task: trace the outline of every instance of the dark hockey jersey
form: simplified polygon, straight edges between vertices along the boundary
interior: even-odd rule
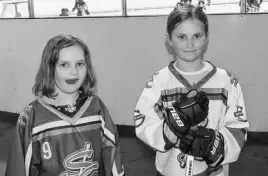
[[[38,98],[25,108],[21,113],[18,120],[15,133],[14,140],[11,147],[5,175],[8,176],[120,176],[124,175],[124,171],[121,158],[119,143],[119,138],[117,130],[105,106],[99,97],[95,95],[88,98],[80,109],[72,118],[65,115],[59,111],[47,104],[44,99]]]

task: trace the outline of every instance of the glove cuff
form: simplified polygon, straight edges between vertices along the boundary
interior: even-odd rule
[[[218,166],[223,162],[224,158],[224,152],[225,154],[224,147],[224,138],[222,134],[218,131],[215,131],[215,136],[214,141],[213,139],[207,149],[205,157],[205,160],[209,166],[214,168]]]
[[[178,141],[178,137],[174,136],[176,135],[174,134],[173,133],[169,128],[169,126],[168,126],[166,121],[164,119],[163,124],[163,138],[165,142],[164,150],[165,148],[165,150],[169,150],[174,147],[177,143]],[[169,138],[171,138],[170,136],[172,135],[172,138],[175,139],[174,143],[173,141],[170,140],[173,140]],[[170,134],[169,136],[165,133],[169,133]],[[167,132],[168,131],[170,132]]]

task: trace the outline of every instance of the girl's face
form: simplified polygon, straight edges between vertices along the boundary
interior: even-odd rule
[[[78,45],[74,45],[69,47],[61,49],[59,53],[59,59],[57,63],[56,62],[55,73],[55,87],[56,93],[60,93],[70,94],[77,93],[77,92],[82,85],[85,79],[87,71],[87,68],[83,49]]]
[[[167,39],[169,43],[173,48],[176,54],[177,58],[187,62],[193,62],[198,59],[201,59],[205,51],[208,40],[207,36],[205,32],[204,25],[200,20],[194,19],[188,19],[179,24],[172,32],[170,37],[168,36],[167,35]]]

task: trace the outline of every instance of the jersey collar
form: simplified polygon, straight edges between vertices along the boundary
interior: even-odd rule
[[[172,61],[168,66],[169,69],[172,74],[183,84],[186,88],[190,90],[191,89],[198,89],[202,87],[212,76],[216,73],[217,69],[213,64],[207,61],[205,61],[212,65],[213,69],[203,78],[196,84],[195,85],[191,85],[179,72],[180,71],[177,71],[173,64],[176,62],[174,61]]]
[[[89,97],[88,98],[82,106],[76,113],[73,117],[70,117],[62,113],[49,105],[44,98],[38,97],[37,99],[40,104],[53,113],[63,120],[68,122],[73,125],[77,122],[77,120],[81,118],[81,117],[85,112],[90,104],[91,104],[92,98],[93,96]]]

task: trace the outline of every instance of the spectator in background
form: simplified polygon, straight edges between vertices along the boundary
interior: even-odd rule
[[[183,4],[191,4],[192,2],[192,0],[180,0],[180,2],[178,3]]]
[[[60,16],[69,16],[69,9],[67,8],[63,8],[62,7]]]
[[[192,2],[192,0],[180,0],[176,5],[176,6],[186,4],[191,4]]]
[[[83,10],[88,16],[90,13],[88,9],[88,7],[84,0],[75,0],[75,4],[72,10],[73,11],[77,10],[77,16],[82,16],[83,14]]]
[[[197,6],[202,8],[202,10],[206,10],[206,6],[204,0],[199,0],[198,4],[199,5]]]
[[[259,12],[260,6],[262,4],[263,0],[240,0],[239,4],[240,8],[240,13],[250,13]]]

